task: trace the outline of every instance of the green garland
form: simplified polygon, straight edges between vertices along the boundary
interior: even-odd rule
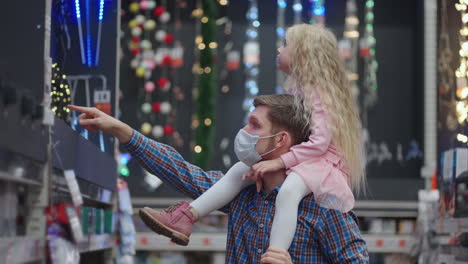
[[[216,88],[216,73],[214,48],[210,48],[210,43],[216,43],[216,27],[215,20],[216,10],[215,1],[211,0],[202,0],[202,6],[203,12],[201,28],[201,34],[205,48],[200,51],[200,68],[205,71],[199,75],[197,109],[197,116],[199,121],[199,125],[196,131],[196,145],[202,148],[200,152],[195,151],[195,164],[204,169],[208,168],[209,163],[213,147],[214,135],[215,128],[214,123],[216,97],[217,93]]]

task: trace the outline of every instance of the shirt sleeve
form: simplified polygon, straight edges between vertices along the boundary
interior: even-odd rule
[[[138,160],[139,164],[145,168],[149,172],[153,174],[169,185],[173,187],[178,191],[194,199],[195,199],[212,186],[224,175],[219,171],[205,171],[198,167],[184,160],[183,158],[176,150],[169,146],[147,138],[134,129],[131,140],[124,146],[134,158]],[[229,207],[225,206],[222,211],[227,212]]]
[[[282,155],[281,158],[287,170],[288,169],[295,166],[313,157],[317,157],[323,155],[328,149],[331,142],[332,136],[327,124],[329,122],[327,113],[318,96],[314,96],[312,107],[311,134],[308,141],[291,147],[290,151]]]
[[[331,263],[341,263],[364,264],[369,263],[369,258],[367,246],[360,233],[357,218],[352,212],[346,213],[342,213],[336,210],[325,209],[321,216],[321,219],[318,225],[318,232],[323,252],[327,255]]]

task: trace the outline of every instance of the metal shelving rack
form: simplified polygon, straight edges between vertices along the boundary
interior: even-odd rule
[[[20,155],[28,162],[34,163],[37,169],[25,176],[16,176],[4,167],[0,167],[0,184],[14,184],[24,190],[25,218],[24,230],[16,236],[0,237],[0,263],[46,263],[47,227],[44,209],[58,200],[54,196],[66,197],[70,198],[70,193],[64,182],[63,175],[56,175],[57,171],[61,172],[65,169],[77,169],[76,160],[71,159],[71,165],[63,168],[54,163],[54,157],[61,154],[55,148],[57,134],[56,130],[60,128],[60,135],[75,140],[69,144],[65,140],[61,140],[60,144],[75,145],[75,149],[66,149],[63,153],[72,152],[85,156],[82,160],[88,158],[95,158],[105,161],[104,165],[109,164],[106,173],[97,175],[93,178],[90,172],[84,172],[76,177],[83,193],[84,205],[116,210],[116,190],[117,172],[115,159],[107,153],[103,153],[90,142],[84,139],[70,128],[61,120],[47,114],[52,112],[46,106],[40,107],[41,102],[35,102],[34,114],[29,109],[25,114],[23,98],[20,91],[14,87],[10,91],[7,99],[6,89],[0,79],[0,123],[4,124],[0,130],[0,151],[13,155]],[[50,56],[52,0],[43,0],[36,3],[35,7],[41,6],[35,10],[37,16],[41,16],[41,21],[32,19],[24,23],[34,23],[35,37],[43,38],[43,42],[35,52],[40,52],[34,59],[37,65],[37,58],[42,67],[36,71],[43,71],[36,89],[40,89],[43,94],[50,92],[51,64]],[[92,234],[84,235],[85,239],[76,245],[82,257],[89,253],[102,251],[100,263],[113,263],[114,251],[117,241],[116,234]],[[24,3],[11,1],[1,10],[11,13],[17,13],[24,9]],[[120,30],[120,21],[119,12],[113,12],[117,21],[116,30]],[[118,64],[114,67],[117,73],[115,77],[118,84]],[[120,9],[120,1],[114,1],[115,5]],[[119,41],[117,37],[115,43],[117,52]],[[0,78],[4,77],[4,72],[0,72]],[[108,182],[102,183],[103,177]],[[76,145],[80,147],[78,152]],[[0,165],[6,165],[3,161]]]

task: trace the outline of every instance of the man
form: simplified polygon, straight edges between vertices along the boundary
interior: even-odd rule
[[[298,223],[295,236],[288,252],[271,248],[265,253],[267,249],[277,193],[286,176],[285,170],[264,175],[263,180],[263,190],[257,193],[255,184],[243,189],[239,195],[221,210],[229,214],[228,238],[226,252],[226,263],[368,263],[367,247],[360,234],[356,216],[352,212],[344,213],[319,207],[315,202],[312,194],[305,197],[299,207]],[[76,110],[83,113],[79,118],[80,124],[91,130],[99,129],[114,135],[145,168],[179,191],[195,199],[208,189],[224,175],[218,171],[205,171],[187,162],[171,147],[149,139],[145,137],[125,124],[95,109],[70,106],[71,110]],[[281,137],[273,137],[258,141],[256,148],[257,153],[264,153],[272,149],[276,150],[262,157],[266,160],[274,159],[287,152],[291,146],[308,138],[305,115],[294,111],[304,111],[294,107],[294,98],[290,95],[257,96],[254,102],[255,110],[249,115],[249,122],[244,128],[247,132],[260,137],[268,137],[281,131],[285,131]]]

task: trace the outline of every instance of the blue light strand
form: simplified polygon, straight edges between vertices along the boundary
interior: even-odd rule
[[[75,0],[75,9],[77,20],[80,20],[81,18],[81,13],[79,0]]]
[[[88,67],[91,67],[92,63],[92,57],[91,38],[92,38],[91,34],[91,30],[90,11],[90,0],[86,0],[86,28],[87,32],[86,37],[86,53],[87,51],[86,59],[87,59],[86,63]]]
[[[96,66],[99,64],[100,48],[101,38],[102,24],[104,9],[104,0],[100,0],[99,10],[99,14],[98,18],[99,22],[98,29],[98,33],[96,47],[96,53],[94,62],[94,66]]]
[[[287,6],[287,2],[284,0],[278,0],[277,3],[278,7],[281,8],[286,8]]]
[[[84,52],[83,35],[82,27],[81,22],[81,11],[80,4],[79,0],[75,0],[75,13],[77,21],[78,26],[78,30],[80,43],[80,51],[82,64],[86,64],[86,60]]]
[[[99,18],[98,16],[99,21],[102,21],[103,19],[104,3],[104,0],[100,0],[99,13]]]
[[[80,43],[80,47],[82,63],[88,67],[97,66],[99,62],[99,54],[100,46],[101,30],[104,13],[105,0],[99,0],[98,13],[97,17],[98,23],[98,35],[96,39],[96,47],[97,48],[93,49],[93,36],[91,30],[91,17],[90,19],[91,7],[90,0],[85,0],[85,6],[84,11],[85,19],[85,36],[83,36],[82,13],[80,4],[80,0],[74,0],[75,8],[75,14],[77,21]],[[95,54],[92,52],[95,51]]]

